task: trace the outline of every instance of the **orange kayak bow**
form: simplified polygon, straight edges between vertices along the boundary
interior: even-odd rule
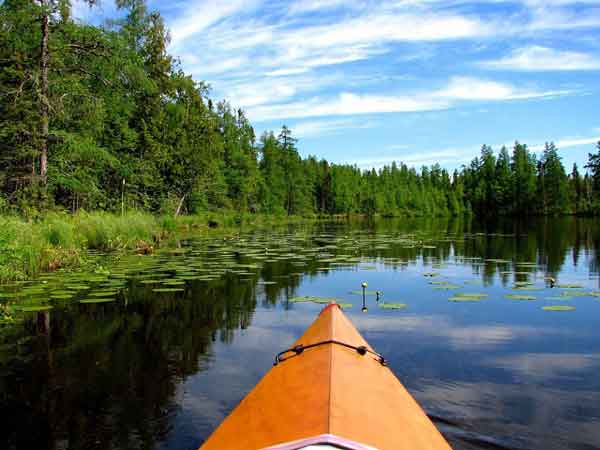
[[[385,360],[372,349],[336,304],[331,304],[324,308],[317,319],[291,348],[278,355],[274,366],[222,423],[202,446],[200,450],[295,450],[320,445],[349,450],[451,450],[449,445],[420,407],[385,364]]]

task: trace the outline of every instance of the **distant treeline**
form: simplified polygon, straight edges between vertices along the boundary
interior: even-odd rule
[[[148,11],[143,0],[116,0],[123,18],[100,27],[72,20],[70,0],[6,0],[0,4],[0,211],[30,214],[51,209],[119,211],[132,208],[158,212],[193,212],[222,209],[279,214],[341,214],[356,213],[392,215],[507,214],[591,214],[600,212],[600,143],[597,154],[591,154],[583,176],[576,167],[567,175],[553,144],[548,145],[539,159],[518,142],[510,154],[504,147],[497,156],[485,145],[478,159],[451,174],[437,165],[416,170],[400,163],[377,170],[364,171],[355,166],[332,164],[314,157],[300,158],[291,130],[284,126],[278,134],[267,132],[258,139],[242,110],[234,109],[226,102],[212,103],[207,84],[195,82],[167,52],[168,34],[159,12]],[[98,1],[86,0],[92,8]]]

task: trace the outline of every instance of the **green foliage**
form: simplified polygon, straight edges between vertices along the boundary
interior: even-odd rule
[[[15,217],[0,217],[0,281],[12,279],[26,279],[44,271],[55,270],[59,268],[77,266],[82,262],[86,249],[116,250],[123,249],[134,249],[140,246],[153,244],[161,240],[166,233],[175,228],[174,219],[170,217],[160,218],[147,214],[133,212],[123,216],[117,216],[107,213],[91,213],[80,212],[74,215],[51,213],[39,222],[28,221]]]
[[[567,211],[568,199],[568,179],[554,143],[546,144],[542,158],[539,163],[538,172],[538,198],[541,202],[540,209],[545,214],[559,214]]]

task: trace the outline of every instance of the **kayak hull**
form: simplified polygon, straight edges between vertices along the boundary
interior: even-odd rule
[[[287,354],[285,360],[273,367],[222,423],[202,446],[202,450],[238,449],[242,450],[302,448],[319,442],[327,444],[326,436],[346,442],[345,447],[338,443],[341,448],[392,450],[446,450],[450,447],[423,411],[390,370],[372,353],[361,354],[355,348],[362,347],[373,350],[337,305],[329,305],[293,346],[318,344],[297,354]],[[331,341],[340,342],[347,345],[339,345]]]

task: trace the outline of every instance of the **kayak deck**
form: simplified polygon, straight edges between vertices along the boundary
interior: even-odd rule
[[[331,445],[335,448],[392,450],[451,449],[447,443],[419,406],[389,369],[383,365],[377,355],[369,352],[362,354],[354,348],[325,341],[341,342],[353,347],[366,347],[369,351],[373,350],[337,305],[329,305],[293,346],[319,344],[300,353],[287,354],[283,361],[274,366],[223,422],[201,448],[202,450],[223,449],[255,450],[269,448],[286,450],[304,448],[321,443]]]

